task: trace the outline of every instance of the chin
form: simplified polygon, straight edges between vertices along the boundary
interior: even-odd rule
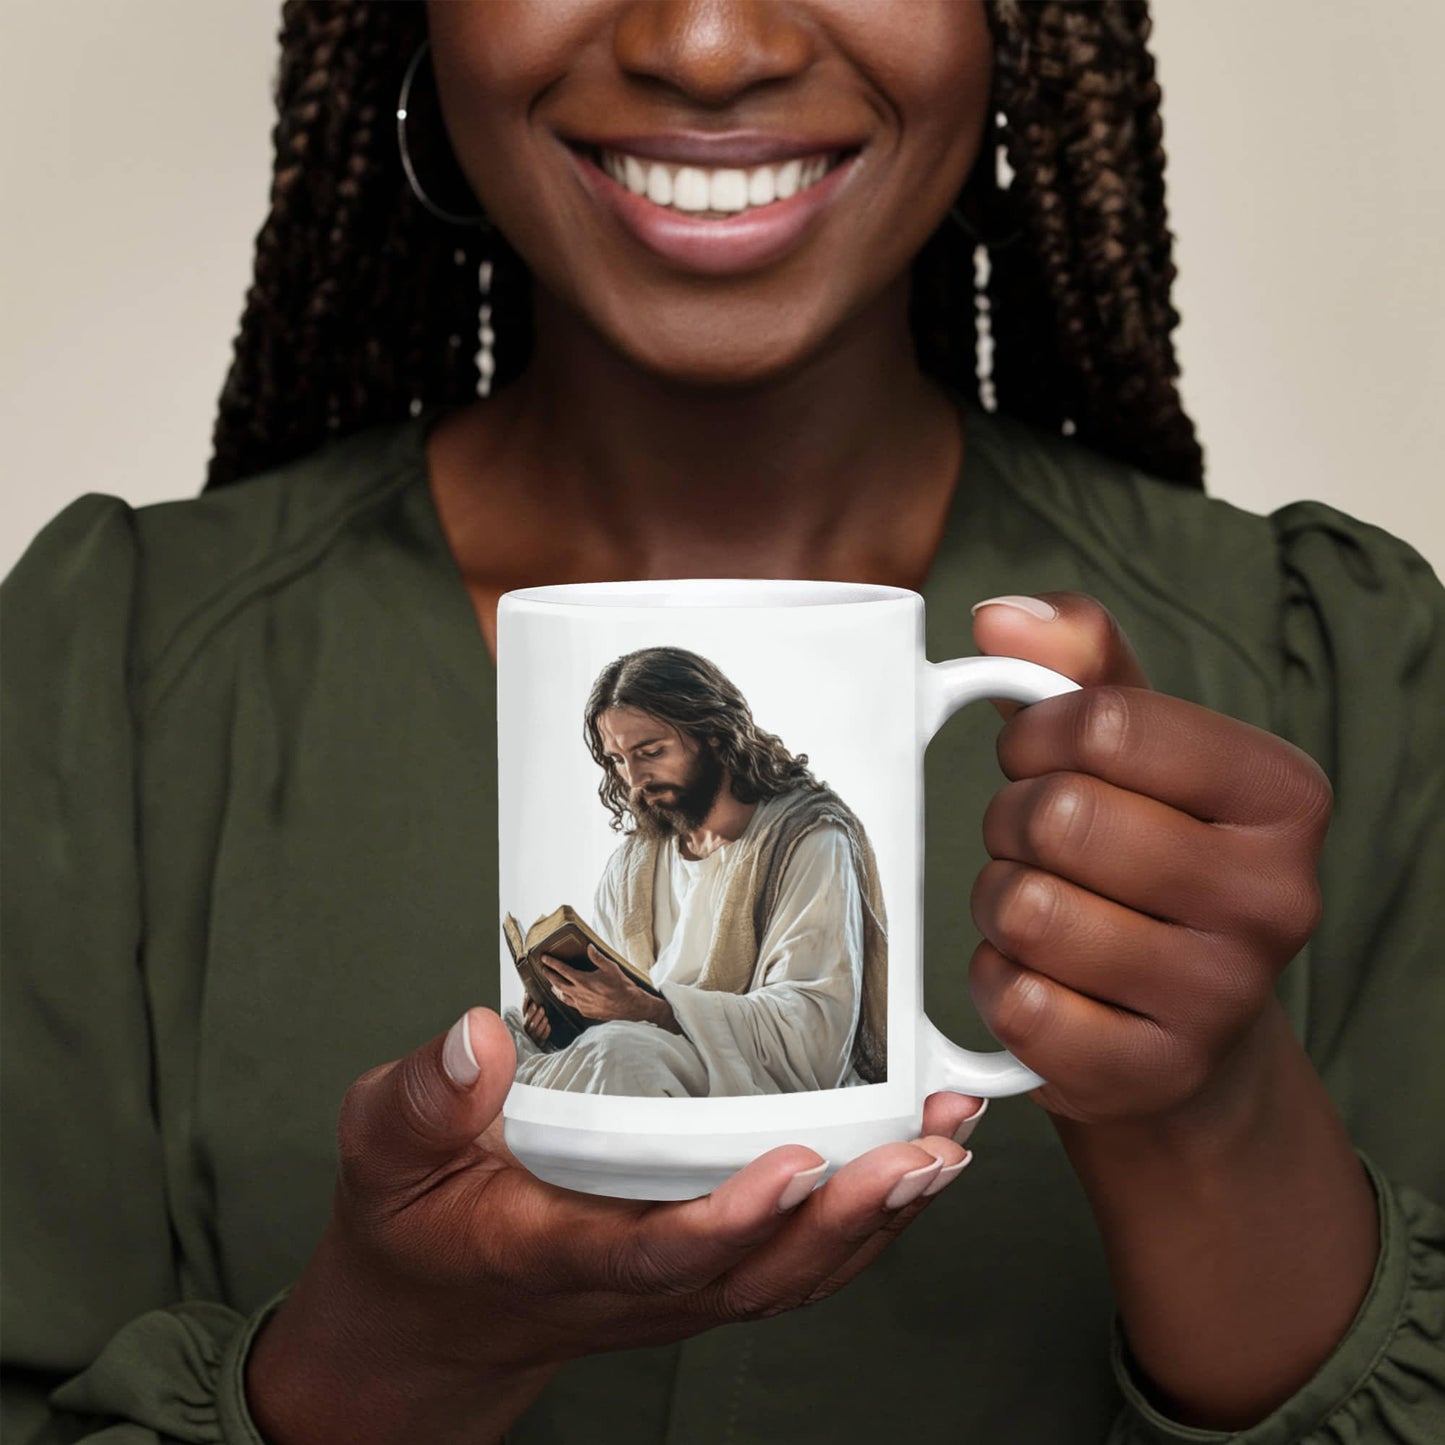
[[[760,348],[740,338],[734,346],[721,343],[714,347],[689,346],[665,349],[650,345],[628,352],[629,360],[647,373],[683,386],[712,389],[745,388],[780,380],[796,370],[804,358],[793,351],[774,347]]]
[[[654,326],[643,312],[607,333],[618,350],[642,370],[682,385],[704,388],[740,388],[777,381],[797,370],[828,341],[827,329],[806,324],[789,327],[775,313],[753,320],[749,313],[757,309],[735,305],[724,308],[681,308],[662,313]]]
[[[666,842],[675,835],[675,830],[669,821],[651,810],[635,810],[633,812],[634,827],[636,831],[643,836]]]

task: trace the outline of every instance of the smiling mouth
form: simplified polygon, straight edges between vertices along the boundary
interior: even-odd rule
[[[760,210],[805,192],[860,152],[856,147],[749,167],[704,167],[664,162],[586,144],[573,146],[578,155],[625,190],[660,209],[688,215],[691,219],[724,220]]]

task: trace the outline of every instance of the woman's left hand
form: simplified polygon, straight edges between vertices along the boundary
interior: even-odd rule
[[[1059,614],[1041,621],[1009,606],[983,606],[975,613],[975,637],[982,654],[1021,656],[1080,682],[1082,689],[1025,707],[1000,701],[999,762],[1009,780],[986,809],[982,834],[992,860],[980,872],[972,893],[973,918],[984,937],[971,962],[974,1001],[995,1037],[1049,1082],[1032,1094],[1051,1113],[1085,1123],[1166,1116],[1249,1085],[1250,1040],[1282,1034],[1263,1025],[1277,1010],[1274,981],[1312,934],[1321,915],[1316,863],[1332,811],[1332,789],[1322,769],[1304,751],[1268,731],[1152,689],[1126,637],[1109,611],[1085,593],[1039,593]]]

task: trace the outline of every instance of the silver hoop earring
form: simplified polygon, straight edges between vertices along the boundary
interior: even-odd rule
[[[979,230],[963,212],[960,204],[956,203],[947,211],[947,218],[956,224],[970,242],[977,246],[990,250],[998,250],[1013,244],[1022,234],[1023,229],[1021,224],[1015,224],[1006,234],[990,235]]]
[[[400,90],[397,106],[397,133],[400,158],[410,189],[422,206],[439,219],[454,225],[491,230],[491,222],[484,212],[469,216],[449,211],[437,205],[426,193],[416,173],[411,157],[407,137],[407,121],[411,89],[416,72],[424,55],[429,48],[429,40],[424,38],[408,64]]]
[[[974,245],[991,250],[998,250],[1011,244],[1021,236],[1024,227],[1018,221],[1005,233],[991,233],[971,220],[963,209],[962,194],[946,215]],[[996,203],[986,208],[997,212],[997,204],[1011,187],[1014,173],[1008,160],[1006,145],[1001,138],[1007,123],[1007,118],[1001,110],[994,113],[993,167],[992,193]]]
[[[957,204],[954,204],[947,213],[947,218],[955,223],[964,234],[971,240],[977,242],[977,235]]]

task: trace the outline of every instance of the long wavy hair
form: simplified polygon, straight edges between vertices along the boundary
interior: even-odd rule
[[[984,0],[996,53],[989,128],[957,207],[977,234],[946,219],[914,261],[910,316],[920,365],[941,382],[996,408],[1180,485],[1203,488],[1203,455],[1176,388],[1172,244],[1166,212],[1160,101],[1145,0]],[[220,401],[206,486],[218,487],[308,453],[332,437],[415,415],[426,405],[464,406],[480,391],[476,344],[482,274],[489,274],[496,388],[523,369],[532,344],[529,273],[500,234],[451,227],[422,208],[409,190],[397,151],[394,110],[405,65],[427,33],[423,0],[286,0],[282,8],[271,206],[256,240],[254,274]],[[431,155],[422,127],[414,142],[423,174],[460,173],[437,124]]]
[[[586,707],[583,733],[591,754],[603,772],[598,795],[612,816],[611,828],[622,832],[631,813],[628,787],[609,760],[600,729],[600,715],[612,708],[631,708],[662,721],[702,747],[717,745],[719,759],[729,775],[732,795],[743,803],[758,802],[801,787],[818,792],[825,786],[809,771],[807,754],[792,755],[777,736],[759,728],[742,693],[716,665],[701,655],[679,648],[662,646],[633,651],[612,661],[595,679]]]

